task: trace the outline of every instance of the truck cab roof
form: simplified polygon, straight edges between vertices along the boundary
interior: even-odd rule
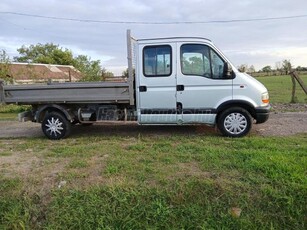
[[[140,44],[144,44],[144,43],[148,44],[149,43],[161,43],[178,42],[203,42],[213,44],[211,40],[206,38],[198,37],[166,37],[164,38],[159,38],[141,39],[137,39],[136,41]]]

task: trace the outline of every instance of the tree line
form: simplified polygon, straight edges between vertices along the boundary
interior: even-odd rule
[[[267,65],[262,68],[258,71],[256,71],[253,65],[248,66],[247,64],[243,64],[237,67],[240,72],[246,72],[252,75],[253,76],[271,76],[284,75],[288,75],[291,71],[295,70],[299,72],[305,72],[307,71],[307,67],[296,66],[298,67],[294,68],[290,60],[285,59],[285,60],[278,62],[275,63],[275,68],[269,65]]]
[[[108,71],[101,66],[100,60],[92,60],[90,56],[84,55],[80,55],[74,56],[72,51],[66,48],[63,48],[58,45],[52,43],[48,43],[44,44],[39,43],[35,45],[23,46],[17,49],[19,55],[14,57],[11,59],[8,55],[5,50],[0,50],[0,78],[4,79],[8,81],[12,81],[12,79],[9,79],[8,72],[8,66],[11,62],[32,63],[48,64],[65,65],[69,65],[73,66],[82,73],[82,77],[79,81],[99,81],[103,80],[108,77],[114,77],[113,73]]]

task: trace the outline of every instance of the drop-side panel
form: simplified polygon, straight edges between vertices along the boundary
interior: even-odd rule
[[[4,93],[3,97],[5,103],[31,104],[52,103],[129,103],[130,99],[129,91],[129,87],[128,83],[114,83],[99,82],[95,83],[62,83],[46,85],[9,85],[3,87]]]

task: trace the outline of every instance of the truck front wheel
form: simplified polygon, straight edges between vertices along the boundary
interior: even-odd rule
[[[240,137],[244,136],[248,134],[252,127],[252,118],[249,112],[246,110],[242,108],[238,107],[234,107],[225,110],[219,115],[217,123],[219,129],[224,136],[233,137]]]
[[[51,112],[46,115],[43,121],[41,126],[42,126],[43,133],[50,139],[54,140],[58,140],[65,137],[69,135],[71,128],[71,123],[61,114],[57,112]]]

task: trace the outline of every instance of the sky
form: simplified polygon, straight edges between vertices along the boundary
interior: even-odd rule
[[[126,30],[131,29],[132,35],[136,38],[178,37],[177,36],[191,37],[195,36],[208,38],[214,42],[231,61],[236,67],[242,64],[253,65],[258,70],[269,64],[274,68],[278,62],[288,58],[294,66],[307,66],[307,4],[307,0],[280,0],[276,1],[260,0],[126,0],[51,0],[47,1],[35,0],[0,0],[0,50],[5,50],[11,58],[18,55],[17,49],[24,45],[52,43],[57,44],[61,47],[71,49],[74,55],[84,54],[95,60],[101,60],[102,67],[119,75],[127,66]],[[223,23],[220,21],[260,19],[298,16],[306,15],[306,16],[276,20],[239,21]],[[79,19],[79,21],[23,16],[17,14],[37,15],[46,17],[59,18]],[[87,22],[83,20],[92,20],[101,22]],[[117,23],[105,23],[101,21],[115,22]],[[169,24],[176,21],[178,24]],[[205,23],[192,23],[194,22],[207,22]]]

